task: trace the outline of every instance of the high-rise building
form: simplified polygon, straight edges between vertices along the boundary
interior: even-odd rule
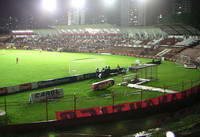
[[[159,6],[161,6],[161,4],[160,0],[149,1],[147,0],[121,0],[121,25],[124,26],[128,26],[141,25],[146,26],[144,25],[149,25],[156,24],[158,19],[158,17],[160,17],[162,13]]]
[[[121,0],[120,3],[121,6],[120,11],[121,11],[120,14],[121,12],[120,17],[120,25],[123,26],[129,26],[129,20],[128,22],[129,18],[129,13],[128,15],[129,11],[129,0]]]
[[[140,25],[144,25],[146,24],[145,19],[145,11],[144,7],[143,7],[139,4],[138,0],[121,0],[121,25],[124,26]]]
[[[173,14],[177,14],[178,15],[186,13],[191,13],[191,9],[192,3],[191,5],[191,0],[172,0]]]
[[[72,9],[68,11],[68,25],[80,25],[85,24],[85,12],[77,9]]]

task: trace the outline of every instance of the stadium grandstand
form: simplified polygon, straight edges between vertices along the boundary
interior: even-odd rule
[[[52,51],[69,52],[84,52],[105,53],[118,54],[122,55],[145,56],[151,56],[164,57],[168,59],[179,59],[184,56],[194,61],[186,61],[189,62],[198,62],[200,57],[192,51],[199,52],[200,31],[190,26],[182,24],[163,25],[149,26],[122,27],[118,27],[108,24],[96,24],[94,25],[87,25],[65,26],[52,26],[47,29],[27,30],[13,30],[11,34],[12,35],[1,37],[1,42],[6,42],[8,46],[13,46],[18,49],[36,49]]]

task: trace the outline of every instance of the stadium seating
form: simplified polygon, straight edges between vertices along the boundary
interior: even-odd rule
[[[193,56],[193,54],[199,55],[193,51],[191,52],[188,48],[192,46],[194,47],[198,45],[200,32],[194,28],[190,26],[178,24],[172,25],[164,25],[144,27],[138,26],[139,27],[120,28],[107,24],[98,24],[96,25],[91,25],[69,26],[57,26],[51,27],[48,29],[30,30],[28,31],[33,32],[26,35],[22,35],[17,33],[12,34],[13,38],[9,41],[12,43],[15,43],[16,48],[33,49],[39,49],[51,51],[84,52],[105,53],[109,53],[130,56],[144,56],[151,57],[156,56],[161,57],[165,57],[169,59],[177,59],[182,55],[188,53],[187,56]],[[197,59],[197,56],[193,57]],[[197,51],[200,50],[198,47]]]
[[[175,45],[176,41],[176,39],[174,38],[170,38],[162,40],[161,40],[159,44],[162,45]]]
[[[194,38],[190,37],[192,38],[185,39],[181,42],[176,43],[176,45],[183,46],[189,46],[198,41],[196,40],[198,39]]]

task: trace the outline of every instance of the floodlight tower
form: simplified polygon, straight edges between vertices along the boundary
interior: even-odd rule
[[[75,24],[79,25],[84,24],[85,20],[84,22],[84,13],[83,9],[85,6],[85,0],[71,0],[71,6],[73,10],[76,10],[72,13],[74,13],[73,18],[76,18]]]
[[[139,23],[140,25],[144,25],[145,27],[146,23],[146,10],[148,2],[148,0],[139,0]]]
[[[117,14],[117,12],[121,10],[117,9],[117,6],[119,9],[118,5],[119,7],[118,2],[118,0],[103,0],[103,4],[104,6],[103,5],[104,10],[103,8],[102,12],[104,15],[104,21],[106,21],[106,23],[112,24],[116,24],[118,23],[118,19],[120,19],[117,17],[121,15]]]
[[[173,132],[169,131],[167,132],[166,133],[166,137],[175,137],[175,134]]]
[[[111,7],[109,6],[113,6],[116,1],[117,0],[104,0],[105,5]]]
[[[42,9],[47,12],[50,13],[48,12],[52,13],[56,11],[57,5],[57,0],[42,0]]]

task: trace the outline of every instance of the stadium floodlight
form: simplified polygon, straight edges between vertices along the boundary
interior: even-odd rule
[[[107,5],[105,6],[110,6],[114,4],[116,0],[104,0],[104,3]]]
[[[56,10],[57,6],[57,0],[42,0],[42,9],[48,12],[54,12]]]
[[[147,3],[148,0],[139,0],[140,3],[143,4]]]
[[[85,4],[85,0],[71,0],[71,6],[76,9],[80,9],[84,8]]]
[[[175,134],[173,132],[169,131],[167,132],[166,133],[166,137],[175,137]]]

